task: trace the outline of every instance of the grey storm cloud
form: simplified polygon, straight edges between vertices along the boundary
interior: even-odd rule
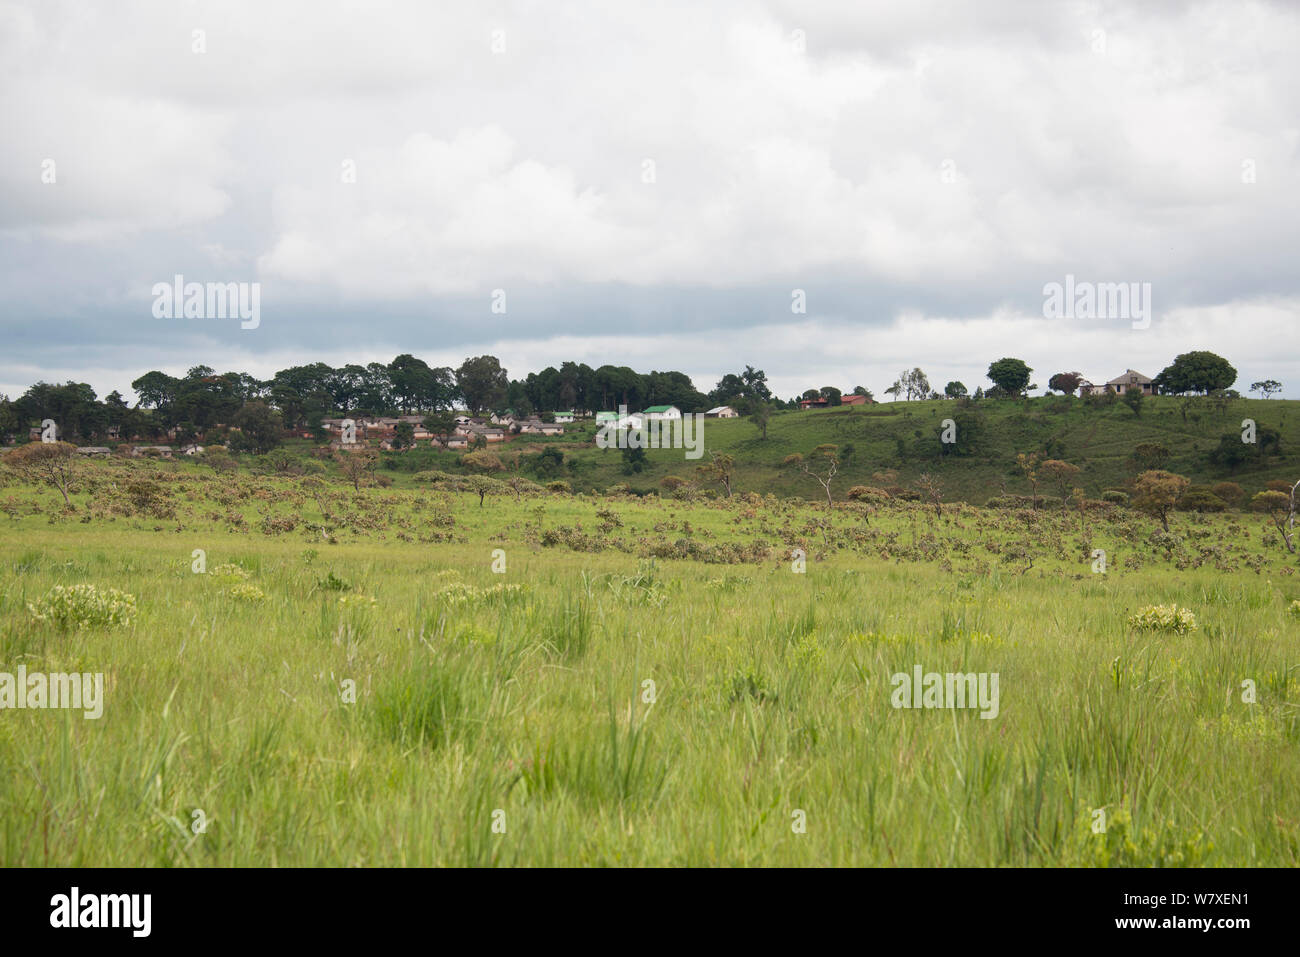
[[[405,351],[446,362],[491,349],[519,374],[567,358],[689,371],[701,386],[747,363],[763,367],[783,395],[823,384],[885,386],[902,365],[972,382],[993,357],[1021,353],[1043,375],[1066,365],[1109,377],[1116,362],[1153,373],[1179,350],[1214,347],[1256,378],[1300,372],[1288,348],[1299,295],[1294,264],[1299,203],[1300,9],[1284,3],[782,3],[498,4],[458,10],[411,2],[364,10],[342,4],[0,3],[0,286],[4,291],[0,391],[19,392],[36,379],[73,378],[120,390],[147,367],[179,371],[199,363],[266,374],[294,362],[386,359]],[[1151,282],[1156,311],[1151,328],[1042,318],[1043,286],[1071,275],[1097,282]],[[150,288],[179,274],[196,282],[260,282],[263,319],[255,330],[213,320],[154,319]],[[806,293],[807,314],[790,311],[794,289]],[[497,289],[508,297],[504,315],[489,309]]]

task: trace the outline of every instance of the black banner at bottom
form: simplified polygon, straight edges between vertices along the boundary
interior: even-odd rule
[[[769,944],[784,936],[810,943],[838,930],[860,938],[878,928],[914,927],[923,939],[1015,939],[1025,935],[1050,934],[1049,940],[1133,939],[1182,947],[1195,939],[1227,947],[1293,931],[1298,872],[1287,870],[742,870],[569,870],[561,873],[530,870],[139,870],[58,868],[0,871],[0,902],[6,943],[76,937],[81,944],[113,939],[126,944],[273,941],[334,946],[374,941],[376,933],[428,930],[453,924],[471,932],[565,926],[586,935],[605,928],[656,935],[688,923],[693,937],[719,938],[733,945],[757,936]]]

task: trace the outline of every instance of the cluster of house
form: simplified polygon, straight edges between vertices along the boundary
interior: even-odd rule
[[[461,414],[452,418],[453,426],[451,432],[435,432],[426,427],[423,416],[413,415],[390,417],[327,418],[322,420],[322,426],[330,438],[331,447],[355,450],[366,446],[375,439],[382,449],[394,448],[398,426],[403,422],[411,424],[413,442],[426,442],[450,449],[465,449],[481,440],[488,444],[504,442],[509,434],[561,435],[565,432],[562,422],[574,422],[574,412],[557,412],[553,423],[544,422],[537,416],[517,416],[511,409],[485,418]]]
[[[875,404],[874,399],[864,395],[850,393],[841,395],[840,404],[844,406]],[[799,401],[800,409],[816,409],[829,407],[830,403],[826,396],[816,398],[806,398]]]
[[[130,451],[130,455],[135,458],[146,457],[158,457],[171,460],[177,454],[192,456],[204,453],[204,446],[191,443],[178,447],[163,445],[133,446]],[[79,454],[89,457],[108,457],[113,451],[110,447],[92,446],[79,446],[76,450]]]
[[[657,421],[681,421],[682,413],[678,407],[671,405],[655,405],[647,408],[641,412],[628,413],[623,406],[618,412],[604,411],[595,413],[595,424],[599,427],[611,427],[616,430],[630,429],[639,430],[645,427],[647,423]],[[731,406],[718,406],[703,412],[704,418],[737,418],[740,414]]]
[[[193,443],[178,446],[164,445],[132,446],[131,453],[133,457],[152,455],[170,458],[177,454],[192,455],[201,454],[204,450],[203,446]],[[78,452],[85,456],[95,457],[108,456],[112,451],[111,447],[95,446],[78,446]],[[111,425],[104,430],[104,438],[115,442],[121,439],[120,425]],[[29,441],[42,441],[42,428],[33,426],[29,431]],[[173,427],[167,430],[167,436],[174,440],[180,435],[180,429]]]
[[[392,449],[399,423],[411,423],[415,443],[427,442],[449,449],[466,449],[482,440],[486,445],[503,442],[511,435],[531,435],[554,436],[565,434],[565,425],[575,422],[579,415],[573,411],[556,411],[548,423],[536,415],[522,415],[508,409],[485,418],[461,414],[454,417],[454,429],[448,433],[435,433],[424,426],[424,417],[414,415],[391,417],[326,418],[321,422],[334,448],[359,449],[375,441],[384,449]],[[681,420],[682,411],[674,405],[656,405],[639,412],[629,413],[622,407],[619,412],[604,411],[593,414],[597,427],[611,425],[617,429],[642,429],[647,422]],[[730,406],[718,406],[703,413],[708,418],[738,418],[738,412]]]

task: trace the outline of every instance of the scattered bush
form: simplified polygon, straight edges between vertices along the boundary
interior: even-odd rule
[[[65,630],[128,625],[137,612],[135,596],[107,587],[101,587],[91,584],[79,584],[71,586],[56,585],[43,596],[27,605],[33,621],[52,623]]]
[[[318,580],[317,585],[319,589],[327,591],[346,591],[351,589],[351,584],[335,575],[332,569],[324,579]]]
[[[1185,634],[1198,628],[1195,617],[1189,609],[1181,608],[1175,604],[1146,606],[1133,615],[1128,620],[1129,625],[1140,630],[1171,631],[1178,634]]]
[[[262,603],[268,598],[261,589],[249,583],[241,583],[231,587],[228,592],[229,596],[234,600],[251,603]]]
[[[1227,510],[1227,504],[1209,488],[1205,486],[1189,486],[1178,499],[1175,507],[1180,511],[1209,512],[1221,512]]]
[[[887,501],[892,497],[889,493],[883,489],[870,486],[852,486],[847,494],[848,501]]]
[[[237,564],[223,563],[210,568],[208,574],[219,581],[233,583],[248,580],[251,576],[250,572]]]
[[[1243,499],[1244,492],[1241,486],[1234,482],[1225,481],[1217,483],[1211,487],[1211,491],[1229,506],[1234,507]]]

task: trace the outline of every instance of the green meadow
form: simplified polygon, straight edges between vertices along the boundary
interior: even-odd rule
[[[357,490],[335,477],[218,473],[190,463],[88,462],[68,508],[56,492],[8,478],[0,498],[0,672],[104,673],[103,717],[40,708],[0,710],[0,863],[11,866],[673,865],[1284,866],[1300,863],[1300,583],[1268,517],[1248,512],[1174,513],[1167,534],[1157,521],[1114,504],[1022,509],[898,501],[811,503],[739,489],[732,498],[494,490],[482,500],[453,476]],[[922,672],[998,675],[996,717],[969,708],[896,708],[894,676]],[[128,621],[99,618],[94,605],[50,606],[52,589],[81,585],[117,591]],[[1163,627],[1152,605],[1188,610],[1195,626]]]

